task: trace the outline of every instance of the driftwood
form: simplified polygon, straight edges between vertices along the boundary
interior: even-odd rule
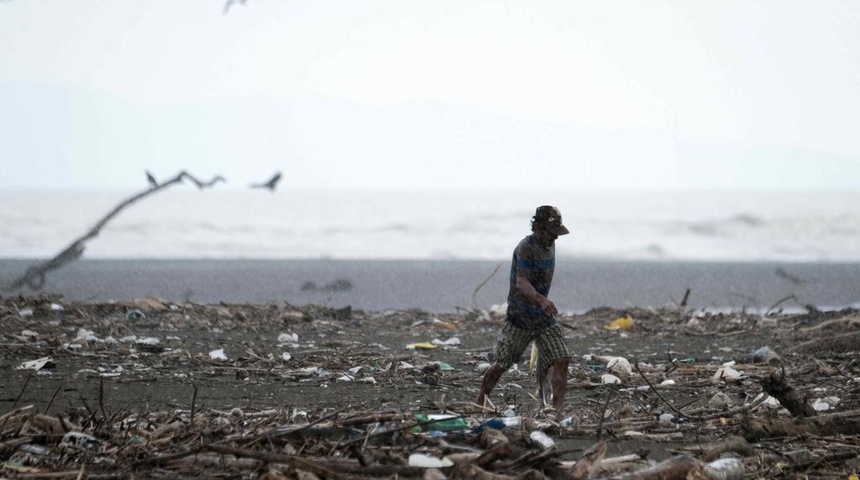
[[[799,329],[800,332],[806,333],[825,329],[834,326],[840,326],[845,325],[850,328],[855,327],[860,327],[860,315],[855,315],[853,316],[848,316],[829,320],[814,326]]]
[[[480,289],[487,284],[498,271],[502,267],[503,263],[499,263],[494,269],[492,273],[483,281],[475,288],[471,296],[471,306],[474,311],[480,310],[477,305],[476,297]]]
[[[860,331],[856,332],[825,337],[805,342],[798,345],[788,350],[788,353],[803,353],[819,355],[834,354],[856,351],[860,351]]]
[[[720,458],[723,454],[731,452],[739,454],[742,456],[750,456],[754,454],[754,450],[751,444],[746,441],[743,437],[735,436],[731,436],[710,447],[705,453],[703,457],[703,461],[711,461]]]
[[[795,416],[802,418],[814,416],[815,412],[805,397],[790,384],[785,376],[785,371],[783,368],[778,375],[775,371],[760,381],[764,391],[778,400],[787,409]]]
[[[47,273],[60,268],[80,258],[84,252],[86,242],[99,235],[101,229],[124,209],[134,203],[148,196],[152,195],[173,185],[181,183],[186,177],[200,189],[210,188],[220,181],[224,181],[223,177],[217,176],[206,182],[201,181],[187,172],[182,171],[174,177],[160,184],[153,184],[150,188],[131,197],[121,202],[109,212],[83,235],[74,241],[53,258],[28,268],[24,274],[3,288],[3,290],[15,290],[26,286],[33,290],[40,290],[44,285]]]
[[[743,421],[742,426],[744,437],[751,442],[756,442],[769,438],[796,437],[807,435],[825,436],[830,435],[860,435],[860,410],[848,411],[802,419],[764,418],[749,417]]]
[[[607,449],[606,442],[602,440],[583,453],[582,458],[570,469],[570,478],[577,480],[585,479],[588,478],[592,468],[596,465],[605,457]]]
[[[624,475],[611,477],[612,480],[707,480],[702,471],[703,463],[695,458],[685,455],[681,455],[670,458],[665,461],[651,467]]]

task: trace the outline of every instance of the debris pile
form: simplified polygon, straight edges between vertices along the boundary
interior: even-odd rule
[[[314,478],[631,479],[850,478],[860,472],[860,316],[856,310],[799,315],[718,314],[677,309],[602,309],[560,316],[573,353],[565,411],[544,411],[526,358],[505,375],[486,406],[472,404],[483,371],[488,368],[501,319],[491,311],[441,315],[419,311],[368,312],[319,306],[175,304],[152,298],[113,304],[66,303],[51,297],[0,298],[0,373],[0,476],[8,478]]]

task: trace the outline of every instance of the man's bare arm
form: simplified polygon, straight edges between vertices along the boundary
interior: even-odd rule
[[[558,311],[553,302],[546,297],[540,294],[528,280],[525,274],[518,271],[516,277],[516,288],[524,293],[533,301],[539,305],[549,315],[554,316],[558,314]]]

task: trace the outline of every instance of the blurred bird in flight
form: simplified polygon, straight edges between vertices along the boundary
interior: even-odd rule
[[[263,183],[257,184],[251,184],[250,188],[264,188],[268,189],[273,193],[277,185],[281,178],[281,172],[276,172],[269,180]]]

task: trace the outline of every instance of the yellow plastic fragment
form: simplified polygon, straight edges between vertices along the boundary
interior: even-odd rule
[[[414,343],[407,345],[408,350],[409,349],[421,349],[428,350],[435,349],[438,347],[437,346],[429,342],[416,342],[418,343]]]
[[[617,318],[603,327],[608,330],[628,330],[632,328],[634,323],[632,317],[629,315]]]
[[[457,329],[457,324],[456,324],[452,322],[447,322],[436,319],[433,319],[433,324],[438,327],[450,330],[454,330]]]

